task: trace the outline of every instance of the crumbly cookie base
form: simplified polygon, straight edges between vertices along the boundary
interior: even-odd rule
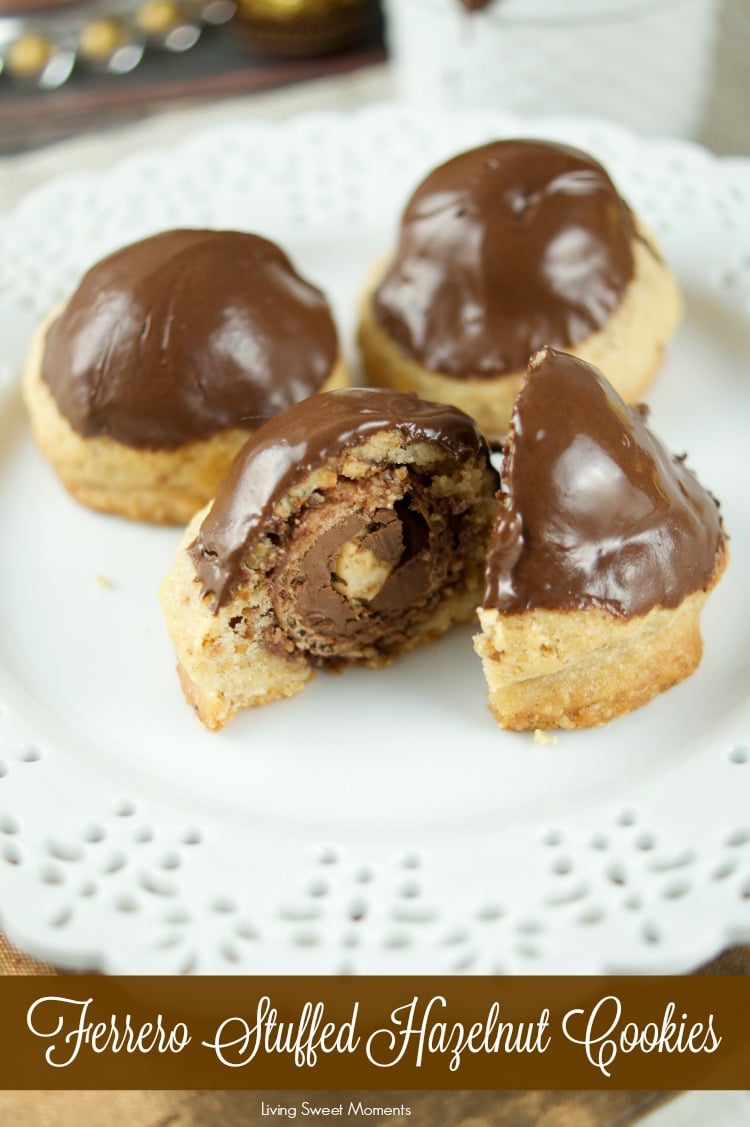
[[[482,633],[474,638],[474,647],[481,659],[488,688],[489,707],[501,728],[517,731],[554,728],[575,729],[598,726],[638,708],[689,676],[701,661],[700,615],[711,588],[717,583],[726,563],[726,553],[721,553],[710,588],[691,594],[674,609],[656,607],[643,616],[622,619],[599,607],[576,611],[535,610],[504,616],[495,609],[478,609]]]

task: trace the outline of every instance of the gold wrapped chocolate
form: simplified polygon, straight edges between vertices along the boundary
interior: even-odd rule
[[[363,7],[363,0],[239,0],[238,5],[241,14],[247,16],[282,20],[293,19],[303,16],[309,16],[325,14],[333,14],[344,8]]]
[[[51,57],[53,48],[51,43],[46,37],[36,34],[29,33],[21,36],[11,44],[6,57],[6,67],[9,74],[17,78],[35,78],[43,72]]]
[[[233,25],[250,49],[257,53],[300,57],[331,53],[351,46],[372,32],[377,26],[379,12],[376,0],[238,0],[237,12]]]
[[[128,40],[128,35],[123,24],[117,20],[102,19],[91,22],[82,29],[78,42],[78,47],[82,57],[91,62],[106,62],[119,47]]]

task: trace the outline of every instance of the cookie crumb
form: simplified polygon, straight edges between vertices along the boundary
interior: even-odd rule
[[[104,589],[113,589],[115,586],[114,582],[107,576],[102,574],[97,573],[96,580],[98,586]]]
[[[534,734],[534,743],[538,746],[548,746],[557,744],[558,740],[557,735],[552,734],[541,729],[535,729]]]

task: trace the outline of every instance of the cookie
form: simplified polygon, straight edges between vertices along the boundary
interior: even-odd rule
[[[717,503],[685,465],[684,458],[672,456],[646,426],[644,409],[630,409],[600,373],[580,359],[546,348],[534,357],[515,407],[503,459],[500,508],[488,551],[484,596],[478,613],[483,632],[474,640],[489,687],[489,705],[501,727],[511,729],[578,728],[599,725],[639,707],[695,671],[702,654],[699,615],[727,562],[727,544]]]
[[[164,232],[117,251],[90,269],[67,304],[51,313],[35,335],[24,369],[24,393],[37,443],[71,494],[86,506],[144,521],[183,524],[214,495],[235,454],[259,425],[301,399],[347,383],[332,315],[323,294],[299,276],[280,247],[256,235],[231,231],[179,230]]]
[[[362,303],[358,340],[370,383],[413,391],[431,400],[454,403],[473,416],[491,439],[504,435],[530,356],[545,344],[563,349],[601,367],[624,399],[634,403],[659,370],[664,349],[678,322],[682,306],[678,285],[649,235],[620,196],[603,167],[589,156],[569,147],[540,141],[507,140],[493,142],[455,157],[432,172],[415,191],[404,212],[396,254],[377,266]]]
[[[240,710],[299,693],[317,668],[386,664],[416,643],[437,638],[455,622],[471,620],[481,592],[486,546],[495,511],[497,477],[477,425],[458,409],[381,389],[347,389],[312,397],[266,424],[245,444],[212,506],[194,517],[160,593],[185,696],[207,728],[218,729]]]

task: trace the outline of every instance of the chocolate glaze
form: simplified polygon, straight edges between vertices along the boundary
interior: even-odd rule
[[[531,140],[496,141],[460,155],[434,170],[415,192],[405,209],[397,252],[373,298],[376,319],[404,353],[428,369],[455,377],[489,378],[524,370],[531,354],[543,346],[570,347],[603,327],[621,300],[634,271],[632,243],[636,233],[633,217],[603,168],[588,155],[564,146]]]
[[[283,415],[268,422],[253,435],[238,454],[197,537],[189,551],[204,593],[212,595],[215,610],[227,603],[244,574],[244,559],[263,534],[274,532],[273,509],[292,486],[306,479],[312,471],[383,430],[396,430],[407,441],[426,441],[438,444],[450,458],[462,462],[486,452],[486,445],[474,421],[457,408],[425,402],[412,394],[403,394],[383,389],[354,388],[324,393],[292,407]],[[400,535],[415,535],[403,530]]]
[[[170,449],[232,427],[253,426],[317,391],[329,375],[339,353],[335,327],[323,294],[298,276],[284,253],[274,244],[255,235],[229,231],[178,230],[161,233],[115,252],[90,269],[47,335],[41,372],[61,412],[81,436],[106,435],[131,447]]]
[[[489,545],[483,605],[509,614],[537,608],[564,610],[598,606],[624,618],[643,614],[656,606],[674,608],[689,594],[710,586],[725,539],[717,504],[685,466],[683,458],[672,456],[644,424],[645,410],[628,408],[596,368],[568,355],[547,348],[531,363],[524,387],[516,400],[501,477],[507,492],[501,496],[501,511]]]

